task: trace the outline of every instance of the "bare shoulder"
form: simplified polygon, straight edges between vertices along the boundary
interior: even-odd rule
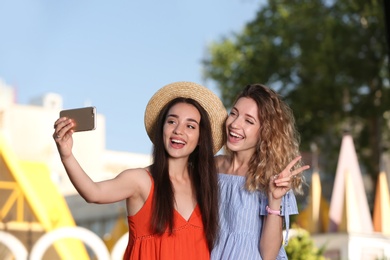
[[[149,171],[149,167],[144,167],[146,168],[138,168],[126,169],[120,173],[120,175],[124,175],[127,178],[138,178],[142,179],[146,178],[150,178],[149,175],[150,177]]]
[[[118,175],[118,178],[120,178],[120,183],[127,183],[126,188],[131,191],[126,201],[127,209],[127,214],[131,216],[137,213],[141,209],[148,197],[150,193],[152,182],[151,176],[149,173],[149,166],[144,168],[139,168],[129,169],[125,170]]]
[[[131,183],[137,186],[133,188],[144,190],[148,190],[150,189],[151,181],[151,177],[149,173],[149,167],[144,167],[146,168],[139,168],[127,169],[121,172],[118,176],[120,179],[127,183]]]

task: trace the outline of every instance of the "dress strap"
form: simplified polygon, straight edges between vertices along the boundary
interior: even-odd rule
[[[145,170],[148,174],[153,181],[153,177],[151,173],[148,169],[145,168]]]
[[[286,247],[288,243],[288,239],[290,224],[290,215],[298,214],[298,209],[296,199],[292,191],[291,190],[285,194],[282,199],[282,215],[284,216],[285,226],[285,235],[284,244]]]

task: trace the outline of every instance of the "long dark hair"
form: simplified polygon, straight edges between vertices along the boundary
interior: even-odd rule
[[[197,108],[201,116],[200,125],[200,129],[199,144],[194,151],[190,154],[188,164],[188,170],[192,184],[195,190],[197,202],[201,211],[203,224],[208,245],[210,250],[213,248],[214,242],[217,235],[218,223],[218,196],[217,173],[216,167],[214,161],[213,146],[213,142],[211,130],[211,124],[207,113],[201,105],[193,99],[187,98],[176,98],[171,101],[162,109],[157,120],[154,134],[153,163],[150,168],[155,187],[153,201],[153,212],[151,226],[154,233],[161,234],[168,228],[171,235],[174,231],[173,229],[174,217],[174,193],[172,184],[169,177],[168,153],[166,151],[164,146],[162,133],[166,117],[169,109],[177,103],[185,103],[190,104]]]

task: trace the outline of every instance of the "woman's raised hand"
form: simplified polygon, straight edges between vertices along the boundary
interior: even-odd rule
[[[57,148],[59,152],[61,159],[67,158],[68,157],[72,154],[73,138],[72,138],[74,122],[72,120],[65,117],[62,117],[55,121],[54,128],[55,130],[53,134],[53,137],[56,143]]]
[[[293,171],[293,167],[301,158],[301,156],[298,156],[291,161],[283,171],[278,174],[271,177],[269,184],[269,193],[270,191],[269,197],[270,195],[275,199],[279,199],[285,195],[291,188],[293,179],[299,174],[305,170],[309,169],[311,167],[307,165],[306,165],[294,170]]]

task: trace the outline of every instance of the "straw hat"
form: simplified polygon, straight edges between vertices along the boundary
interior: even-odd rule
[[[207,112],[210,120],[213,140],[214,144],[213,150],[215,155],[223,146],[223,125],[227,116],[227,112],[220,99],[212,91],[205,87],[192,82],[174,82],[163,87],[156,92],[149,101],[146,108],[144,118],[144,122],[147,133],[151,141],[153,142],[153,133],[154,133],[158,116],[163,107],[172,100],[179,97],[191,98],[198,102]]]

